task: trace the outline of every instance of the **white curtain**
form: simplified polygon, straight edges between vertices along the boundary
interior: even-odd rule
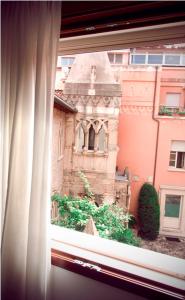
[[[59,38],[61,2],[10,2],[3,2],[1,9],[2,21],[1,51],[2,75],[1,116],[1,162],[0,172],[2,185],[0,191],[0,195],[2,199],[2,299],[30,299],[44,299],[46,294],[48,267],[50,261],[47,235],[49,224],[50,202],[50,172],[52,115],[55,72],[57,59],[57,43]]]

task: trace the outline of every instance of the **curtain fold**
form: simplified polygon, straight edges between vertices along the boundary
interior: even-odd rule
[[[2,167],[0,173],[2,186],[0,190],[2,201],[2,299],[44,299],[46,294],[48,267],[50,260],[48,249],[48,235],[50,207],[50,184],[51,162],[51,138],[54,84],[57,56],[57,45],[59,38],[61,19],[60,21],[61,2],[5,2],[2,4],[1,57],[2,88],[1,103],[1,163]]]

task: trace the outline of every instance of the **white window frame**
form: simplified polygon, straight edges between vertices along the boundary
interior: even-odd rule
[[[131,53],[130,58],[130,64],[133,65],[137,65],[135,66],[140,65],[146,65],[148,60],[147,55],[147,53]],[[133,55],[136,56],[142,55],[145,56],[145,62],[143,63],[132,63],[132,59]]]
[[[110,62],[111,65],[122,65],[123,63],[123,53],[117,52],[111,52],[107,51],[107,54],[112,54],[113,56],[113,62]],[[122,56],[122,60],[121,63],[117,63],[116,60],[116,55],[121,55]],[[108,57],[109,59],[109,56]]]
[[[159,195],[160,199],[160,212],[161,210],[160,217],[160,232],[161,234],[165,234],[168,236],[178,236],[180,237],[184,235],[185,231],[185,220],[183,217],[185,210],[185,187],[175,186],[161,185],[160,187],[160,191]],[[181,227],[173,229],[174,228],[168,228],[163,225],[164,212],[165,208],[165,201],[162,200],[166,199],[166,195],[174,195],[181,196],[180,211],[180,213],[179,218],[181,223]]]
[[[148,53],[147,58],[147,64],[154,66],[157,65],[162,65],[163,63],[164,56],[163,53]],[[157,63],[156,64],[152,64],[148,62],[149,55],[162,56],[162,63],[161,64]]]
[[[168,66],[180,66],[181,58],[181,54],[179,53],[180,54],[170,53],[164,53],[164,56],[163,65]],[[174,63],[170,64],[165,63],[165,57],[168,56],[179,56],[179,64],[172,64]]]
[[[180,148],[178,152],[178,149],[174,150],[172,145],[174,144],[172,144],[171,144],[170,153],[171,154],[172,152],[175,153],[175,160],[171,160],[170,158],[170,154],[169,156],[169,165],[168,170],[172,171],[175,170],[173,171],[178,171],[185,172],[185,153],[184,149],[182,149]],[[183,161],[184,159],[183,163],[184,167],[180,168],[177,167],[178,153],[184,153],[184,157]],[[174,161],[175,165],[174,166],[170,166],[170,161]],[[178,142],[179,141],[172,141],[172,143],[174,142]],[[180,142],[184,142],[185,144],[185,141],[180,141]],[[182,150],[184,151],[181,151]]]
[[[183,164],[184,166],[182,168],[178,168],[177,165],[178,152],[179,154],[180,152],[181,151],[169,151],[171,152],[175,152],[176,156],[175,161],[175,166],[174,167],[169,165],[169,168],[172,168],[178,170],[184,170],[185,171],[185,152],[181,152],[183,153],[184,153],[183,156]]]
[[[169,257],[163,254],[111,241],[92,236],[78,232],[52,225],[51,226],[51,244],[54,249],[58,249],[67,253],[73,253],[83,258],[87,257],[95,262],[102,261],[111,267],[113,266],[118,269],[122,268],[133,274],[137,272],[141,275],[146,278],[150,277],[157,282],[166,282],[168,286],[178,288],[184,291],[185,269],[185,261],[174,257]],[[175,23],[165,24],[140,28],[117,31],[67,38],[60,39],[58,51],[58,55],[69,55],[83,53],[88,53],[98,51],[104,51],[134,48],[141,46],[153,46],[166,43],[180,43],[185,42],[185,22],[179,22]],[[146,256],[149,263],[146,267]],[[160,263],[159,269],[155,266]]]

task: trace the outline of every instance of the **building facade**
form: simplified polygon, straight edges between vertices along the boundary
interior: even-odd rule
[[[94,54],[85,54],[74,57],[63,58],[62,64],[64,71],[61,78],[59,75],[62,70],[58,69],[58,89],[63,89],[63,97],[66,103],[76,108],[78,112],[74,114],[68,114],[65,121],[64,160],[62,181],[62,193],[81,194],[83,186],[78,175],[78,170],[83,171],[89,180],[93,190],[96,194],[98,199],[103,201],[123,203],[137,217],[138,197],[141,186],[145,182],[149,182],[154,185],[159,195],[161,213],[160,232],[167,235],[185,236],[185,186],[185,49],[181,47],[159,47],[155,49],[145,48]]]
[[[166,235],[185,236],[185,230],[185,154],[185,84],[184,49],[146,49],[141,49],[130,53],[129,65],[122,65],[119,76],[122,83],[122,101],[118,132],[118,142],[119,150],[117,158],[117,165],[122,171],[127,165],[131,174],[131,198],[130,211],[137,215],[138,197],[141,186],[145,182],[151,182],[155,187],[159,195],[160,206],[161,210],[160,231]]]

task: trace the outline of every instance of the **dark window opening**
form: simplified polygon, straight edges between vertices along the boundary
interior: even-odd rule
[[[89,129],[89,133],[88,146],[88,150],[94,150],[95,138],[95,131],[92,125],[91,125]]]

